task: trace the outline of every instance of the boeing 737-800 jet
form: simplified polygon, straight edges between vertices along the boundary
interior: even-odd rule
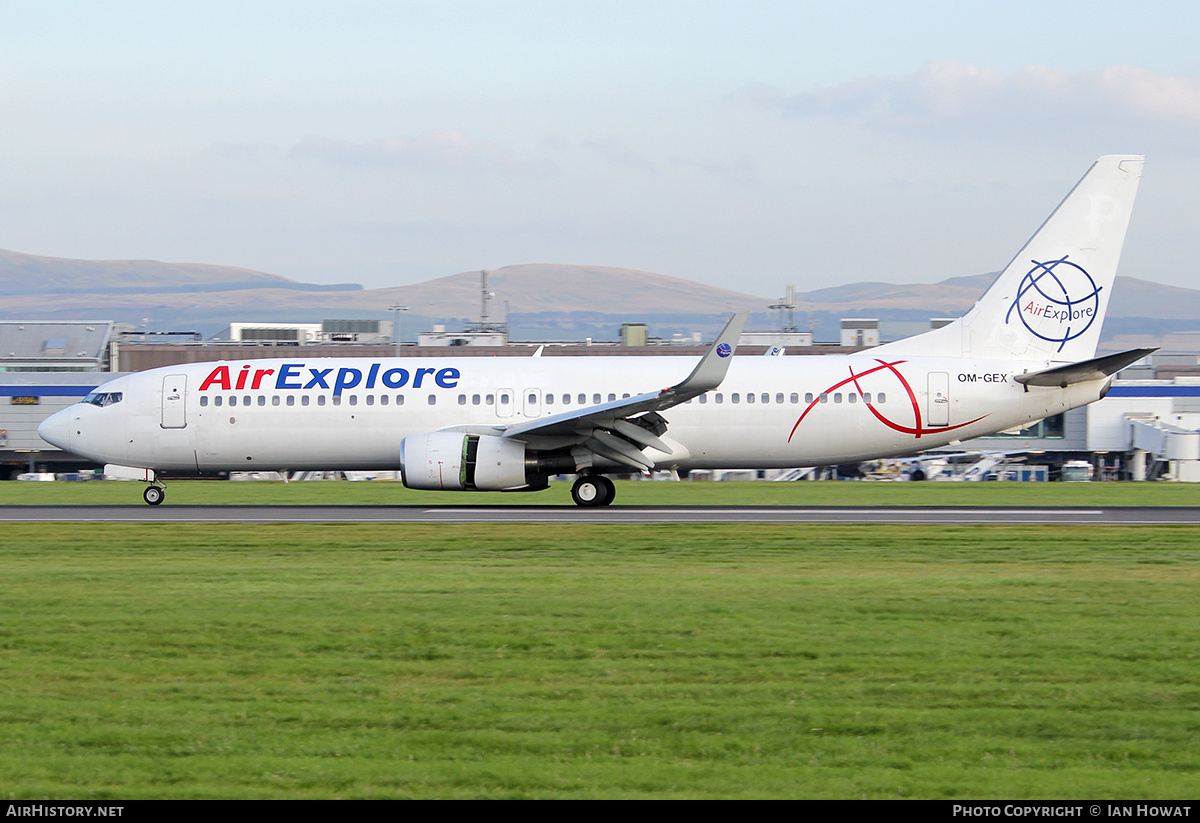
[[[557,473],[577,473],[572,498],[584,507],[611,504],[614,487],[605,474],[656,469],[775,468],[840,464],[916,453],[1033,422],[1104,397],[1116,372],[1149,352],[1148,348],[1097,358],[1095,351],[1144,161],[1142,156],[1106,156],[1098,160],[966,316],[937,330],[847,356],[733,358],[746,313],[736,314],[698,364],[677,356],[578,358],[290,358],[179,365],[123,376],[99,387],[81,402],[50,417],[38,428],[43,440],[104,465],[106,474],[144,479],[146,503],[158,504],[165,494],[158,473],[248,470],[400,470],[408,488],[474,491],[540,490]]]

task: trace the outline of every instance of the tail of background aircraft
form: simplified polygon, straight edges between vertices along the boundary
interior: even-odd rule
[[[1144,155],[1101,156],[964,318],[942,328],[879,348],[896,354],[1030,360],[1051,363],[1074,363],[1094,357],[1144,162]]]

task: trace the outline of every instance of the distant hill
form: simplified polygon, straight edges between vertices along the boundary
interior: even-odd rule
[[[465,272],[407,286],[368,290],[356,286],[324,287],[300,284],[275,275],[230,267],[168,264],[151,261],[79,261],[41,258],[9,252],[0,254],[0,318],[110,318],[133,323],[147,316],[157,323],[225,326],[232,320],[281,320],[310,321],[338,317],[388,317],[389,305],[408,305],[412,316],[453,323],[464,318],[478,319],[480,296],[479,271]],[[492,303],[492,318],[503,321],[506,308],[511,314],[590,312],[636,320],[647,314],[708,315],[715,323],[721,314],[736,308],[765,310],[769,301],[764,298],[647,272],[579,265],[528,264],[489,270],[489,290],[496,295]]]
[[[817,310],[834,310],[838,307],[851,305],[862,310],[885,309],[905,309],[918,310],[931,316],[948,314],[957,315],[966,311],[984,291],[986,284],[979,286],[949,283],[900,285],[876,282],[864,282],[823,289],[797,295],[797,300],[821,308]],[[962,281],[968,278],[955,278]]]
[[[492,302],[493,314],[502,316],[505,302],[513,313],[597,311],[609,314],[671,313],[682,314],[718,314],[738,308],[764,310],[771,301],[766,298],[649,272],[606,267],[557,264],[523,264],[488,271],[489,290],[497,296]],[[414,285],[378,290],[393,296],[416,312],[427,314],[430,307],[437,316],[477,316],[480,302],[480,272],[472,271],[439,278]]]
[[[200,264],[178,264],[147,260],[81,260],[31,255],[0,249],[0,295],[53,294],[147,294],[221,291],[263,287],[317,291],[361,289],[356,283],[331,286],[298,283],[277,275],[236,267]]]
[[[410,310],[402,321],[406,339],[438,322],[455,328],[464,321],[479,319],[480,273],[472,270],[410,285],[368,290],[354,283],[328,286],[300,283],[277,275],[236,267],[137,260],[121,261],[69,260],[0,250],[0,319],[109,319],[140,325],[146,317],[151,328],[215,333],[233,321],[315,322],[337,318],[390,318],[389,305],[406,305]],[[597,266],[558,264],[523,264],[488,271],[492,320],[509,319],[515,339],[613,339],[621,322],[647,322],[652,336],[714,331],[729,310],[750,309],[752,328],[779,328],[779,315],[767,309],[775,300],[649,272]],[[997,275],[993,273],[951,278],[935,284],[895,284],[868,280],[797,294],[796,322],[807,329],[811,316],[819,340],[837,340],[839,318],[861,316],[880,318],[885,337],[894,338],[925,330],[931,317],[954,317],[966,312]],[[1200,330],[1200,291],[1119,276],[1114,286],[1105,335],[1150,335]]]
[[[858,309],[886,309],[921,308],[931,313],[941,312],[954,316],[964,314],[996,278],[998,272],[979,275],[950,278],[934,284],[899,285],[875,282],[860,282],[796,295],[799,300],[817,305],[822,309],[851,305]],[[1175,287],[1119,275],[1114,282],[1108,313],[1112,317],[1196,320],[1200,329],[1200,290]]]

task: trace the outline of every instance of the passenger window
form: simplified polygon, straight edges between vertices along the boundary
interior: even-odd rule
[[[237,397],[232,395],[229,398],[229,406],[233,407],[237,406]]]
[[[462,406],[467,404],[467,396],[464,394],[459,394],[458,397],[458,405]]]
[[[863,400],[865,404],[871,404],[871,393],[863,393]]]
[[[731,393],[731,404],[740,404],[740,393]]]
[[[822,393],[818,396],[821,403],[828,403],[828,393]]]
[[[357,395],[349,395],[349,406],[355,406],[358,404],[358,400]]]
[[[791,393],[790,398],[790,402],[793,404],[797,404],[799,401],[799,397],[798,393]],[[806,395],[808,399],[806,401],[807,403],[811,403],[812,393]]]
[[[257,399],[257,404],[260,406],[265,406],[266,402],[266,398],[265,395],[259,395]]]
[[[616,396],[613,392],[608,395],[608,402],[612,402],[616,400]]]
[[[886,402],[886,397],[885,393],[881,392],[876,395],[876,401],[878,404],[882,404]]]
[[[428,405],[432,406],[436,405],[437,399],[436,395],[430,394],[428,397]]]
[[[395,399],[395,404],[399,406],[404,404],[404,395],[397,395]]]
[[[322,395],[317,395],[317,405],[322,406],[326,405],[326,396]]]
[[[243,396],[243,406],[250,406],[252,403],[252,398],[249,396]]]
[[[389,405],[389,399],[387,395],[381,395],[379,399],[380,405],[385,406]]]
[[[200,406],[205,408],[208,404],[208,396],[201,396],[200,401]]]
[[[814,399],[814,394],[810,392],[805,394],[804,402],[807,404],[811,404]]]
[[[723,394],[719,392],[715,394],[715,403],[719,404],[723,404]]]
[[[761,399],[763,403],[770,403],[770,397],[768,393],[763,393]],[[784,402],[782,393],[776,394],[776,403],[781,404]]]
[[[579,405],[586,405],[586,394],[579,393],[577,401]]]
[[[485,403],[490,406],[494,405],[495,399],[493,394],[487,394],[485,397]]]
[[[708,394],[701,394],[698,399],[700,404],[707,404],[708,400]]]
[[[545,403],[548,405],[553,405],[554,401],[554,394],[545,394]]]
[[[373,406],[375,402],[375,395],[366,395],[366,405]]]
[[[342,399],[340,395],[332,395],[332,405],[336,406],[340,406]]]
[[[477,406],[481,404],[481,396],[475,393],[472,397],[472,405]]]
[[[219,407],[222,405],[223,399],[221,395],[214,396],[214,406]]]
[[[595,393],[593,396],[593,404],[599,404],[602,402],[600,393]]]
[[[279,406],[281,402],[280,396],[276,395],[272,397],[272,406]]]
[[[295,402],[295,397],[292,395],[288,395],[286,398],[286,405],[290,406],[294,406]]]
[[[842,403],[843,399],[843,395],[839,392],[834,394],[834,404],[838,404]]]
[[[301,398],[301,406],[308,406],[310,403],[310,395],[302,395]],[[383,399],[386,400],[386,397]]]
[[[852,392],[848,394],[848,402],[854,405],[857,401],[857,394]]]
[[[746,398],[747,404],[751,404],[755,403],[755,397],[753,393],[747,393]]]

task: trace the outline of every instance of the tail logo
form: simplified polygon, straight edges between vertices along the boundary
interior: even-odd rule
[[[1087,332],[1099,316],[1099,296],[1102,289],[1084,268],[1064,258],[1045,262],[1031,261],[1034,265],[1024,276],[1005,318],[1006,325],[1016,316],[1030,333],[1041,340],[1057,344],[1060,352],[1066,344]]]

